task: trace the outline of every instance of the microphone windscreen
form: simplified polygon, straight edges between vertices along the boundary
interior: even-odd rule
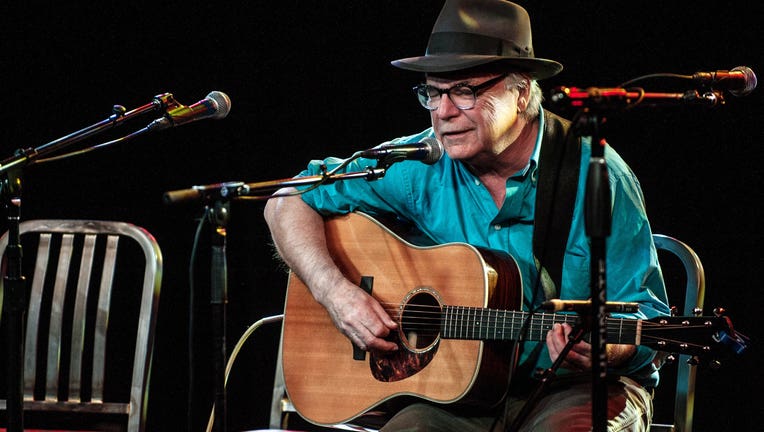
[[[218,91],[212,91],[207,95],[207,99],[209,99],[215,104],[217,108],[214,114],[209,118],[216,119],[221,119],[226,117],[229,113],[231,109],[231,101],[228,95],[222,92]]]
[[[752,69],[746,66],[739,66],[732,69],[732,71],[737,71],[742,72],[745,77],[744,79],[745,85],[743,88],[730,90],[730,93],[736,96],[744,96],[750,93],[756,88],[757,84],[757,78],[755,74]]]
[[[421,142],[427,145],[430,150],[427,156],[421,161],[426,164],[431,165],[435,163],[440,160],[444,152],[444,149],[442,145],[437,139],[430,137],[424,138]]]

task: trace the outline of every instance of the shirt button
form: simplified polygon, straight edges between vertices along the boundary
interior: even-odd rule
[[[476,179],[475,178],[474,182],[476,186],[479,186],[480,185],[480,181]]]
[[[502,230],[500,229],[502,228],[500,224],[495,224],[493,227],[494,229],[498,231],[498,230]]]

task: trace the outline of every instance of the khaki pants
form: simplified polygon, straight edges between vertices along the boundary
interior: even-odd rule
[[[545,432],[558,432],[591,431],[592,425],[591,381],[580,377],[576,379],[557,381],[539,400],[522,425],[520,431]],[[473,431],[504,431],[504,422],[508,427],[525,405],[525,400],[515,397],[509,397],[508,417],[505,422],[496,415],[484,416],[468,416],[447,411],[447,407],[434,406],[429,404],[419,403],[406,407],[391,419],[381,430],[385,432],[442,431],[468,432]],[[608,431],[647,431],[651,420],[653,410],[651,393],[627,377],[615,377],[608,385]],[[503,409],[497,413],[499,417],[503,414]]]

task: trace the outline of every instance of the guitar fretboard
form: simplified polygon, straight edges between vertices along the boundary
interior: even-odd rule
[[[531,314],[527,312],[456,306],[444,306],[441,315],[441,334],[444,339],[485,340],[517,340],[540,341],[545,339],[547,333],[552,327],[554,323],[567,323],[574,326],[578,321],[578,316],[571,314],[537,313]],[[610,343],[639,345],[642,320],[617,318],[606,318],[607,339]]]

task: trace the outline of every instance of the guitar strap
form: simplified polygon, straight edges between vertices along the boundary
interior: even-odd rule
[[[573,135],[569,136],[571,122],[545,110],[544,112],[545,128],[540,149],[534,223],[533,244],[534,256],[546,299],[559,298],[559,287],[561,286],[563,261],[569,235],[577,192],[580,169],[581,151],[580,139]]]
[[[533,252],[539,279],[536,283],[541,285],[545,299],[558,298],[562,279],[562,266],[573,215],[579,177],[581,152],[580,140],[573,136],[567,136],[572,123],[546,110],[544,111],[545,128],[540,149],[535,209],[533,240]],[[544,344],[538,343],[522,364],[517,364],[509,379],[508,388],[518,392],[527,391],[528,382],[524,380],[512,386],[513,376],[529,377],[534,369],[538,357]],[[519,358],[524,345],[520,343],[519,350],[513,352],[514,358]],[[534,286],[534,297],[539,294],[539,286]],[[532,303],[536,305],[538,299],[532,298]],[[504,415],[506,419],[508,406],[506,405]],[[511,364],[515,364],[515,359],[511,359]]]

